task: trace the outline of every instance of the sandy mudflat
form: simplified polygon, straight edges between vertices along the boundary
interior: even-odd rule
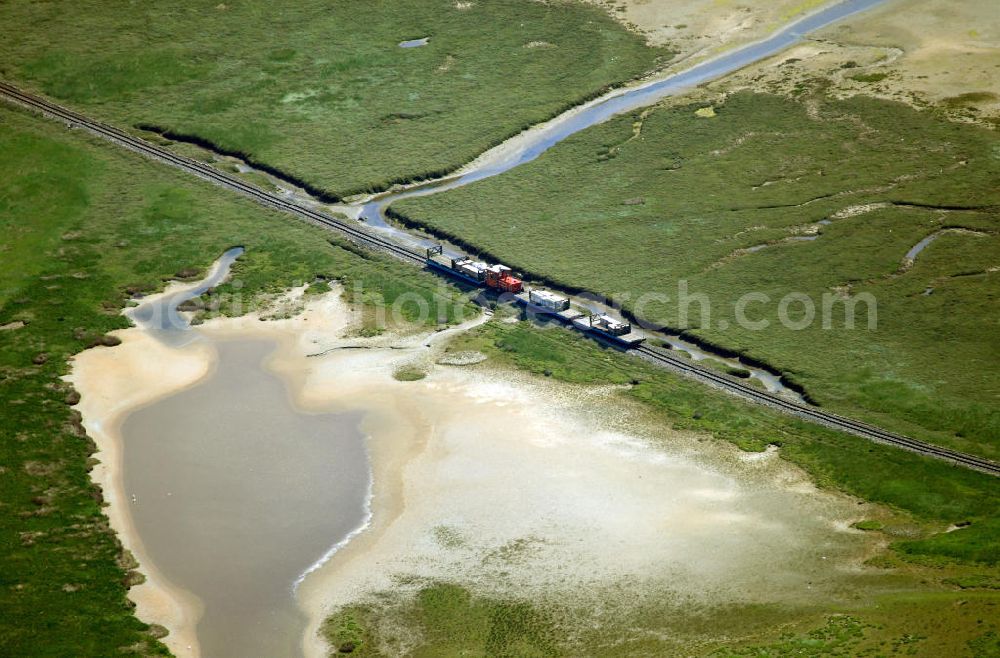
[[[265,338],[279,345],[265,366],[284,378],[298,407],[308,411],[362,411],[374,478],[370,527],[304,578],[297,595],[311,622],[303,644],[308,656],[324,655],[326,648],[316,631],[337,606],[365,600],[381,592],[406,593],[398,576],[454,581],[481,593],[523,595],[541,601],[605,594],[624,581],[683,599],[807,603],[841,596],[846,575],[857,571],[871,540],[846,526],[858,513],[855,501],[816,491],[801,473],[770,454],[747,460],[733,448],[650,423],[641,409],[617,400],[615,387],[572,387],[493,368],[488,363],[470,367],[434,366],[446,335],[359,339],[344,335],[353,317],[335,292],[309,301],[302,313],[291,319],[262,322],[255,316],[211,320],[194,331],[206,339]],[[158,575],[131,528],[116,466],[121,446],[117,428],[127,411],[193,384],[210,372],[215,354],[208,339],[179,348],[164,348],[139,329],[121,331],[122,346],[90,350],[76,358],[71,378],[83,396],[80,408],[86,427],[98,443],[102,462],[94,476],[106,490],[113,524],[127,546],[135,552],[149,581],[131,591],[141,618],[170,628],[167,645],[180,656],[198,655],[193,630],[199,603]],[[425,380],[399,383],[391,375],[399,366],[417,364],[430,370]],[[406,651],[405,641],[388,650]]]
[[[815,33],[813,38],[774,57],[749,67],[712,85],[716,89],[767,89],[788,92],[804,81],[821,76],[833,82],[828,93],[841,97],[862,94],[918,105],[943,103],[953,116],[968,118],[970,109],[981,118],[1000,116],[1000,2],[950,2],[946,0],[891,0],[883,5]]]
[[[700,603],[775,602],[798,606],[850,595],[846,579],[862,570],[859,564],[871,548],[870,539],[848,527],[859,513],[856,501],[817,491],[802,473],[769,453],[749,456],[696,435],[671,431],[648,419],[643,410],[616,397],[616,387],[573,387],[489,367],[435,367],[426,379],[415,382],[394,382],[391,371],[407,361],[430,362],[434,353],[413,343],[327,353],[311,360],[290,350],[277,354],[272,367],[288,376],[300,404],[307,409],[327,409],[332,404],[364,409],[375,478],[371,526],[304,581],[298,595],[313,622],[306,643],[308,655],[324,655],[325,647],[315,631],[337,606],[414,591],[399,583],[456,582],[479,593],[563,602],[599,597],[602,606],[629,608],[630,601],[617,601],[612,594],[625,581],[639,597],[645,591]],[[406,632],[395,645],[382,648],[392,656],[407,652]]]
[[[807,604],[840,596],[843,573],[856,569],[868,541],[846,527],[857,512],[856,503],[816,491],[801,475],[771,455],[744,461],[729,447],[696,445],[694,438],[643,424],[639,411],[615,408],[612,388],[583,390],[536,382],[511,373],[438,371],[403,395],[384,394],[385,407],[371,428],[376,483],[372,526],[304,583],[299,596],[313,618],[313,631],[339,605],[373,600],[381,593],[408,592],[404,582],[452,581],[483,594],[594,605],[628,610],[629,601],[618,600],[623,582],[639,598],[647,591],[704,604],[757,601]],[[399,644],[382,648],[392,655],[405,654],[407,633],[400,633]],[[316,390],[325,376],[321,366],[311,373],[309,388]],[[308,653],[321,656],[324,647],[318,642]]]
[[[621,0],[616,2],[605,0],[587,0],[593,4],[607,8],[611,16],[644,35],[651,45],[666,45],[679,52],[678,60],[718,52],[762,39],[781,26],[830,2],[823,0],[777,0],[766,2],[741,2],[733,0]]]

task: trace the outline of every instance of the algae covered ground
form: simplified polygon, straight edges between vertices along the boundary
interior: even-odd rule
[[[415,0],[275,3],[255,1],[226,3],[184,2],[161,3],[81,2],[68,5],[17,1],[0,4],[0,78],[30,87],[84,112],[121,125],[153,125],[204,139],[277,168],[325,191],[341,196],[456,168],[498,142],[604,89],[648,71],[666,51],[649,47],[600,9],[570,2]],[[399,48],[401,40],[429,37],[427,46]]]
[[[418,658],[449,656],[555,657],[560,656],[705,656],[713,658],[809,656],[815,658],[861,656],[993,657],[1000,654],[1000,632],[987,620],[996,614],[999,598],[993,594],[969,593],[886,597],[879,599],[873,610],[819,614],[793,625],[787,623],[788,611],[751,606],[691,612],[656,610],[657,620],[683,620],[672,629],[673,638],[665,633],[637,633],[626,625],[601,625],[582,630],[564,611],[560,614],[526,601],[478,595],[454,583],[428,583],[411,598],[400,600],[387,597],[377,604],[363,604],[340,610],[327,621],[323,631],[335,652],[365,657],[395,655],[379,648],[403,628],[413,642],[407,654]],[[717,637],[721,618],[757,633],[756,638],[742,641],[690,641],[691,632],[703,638]],[[586,618],[586,611],[576,611],[577,619]],[[775,625],[782,625],[786,630],[774,633]]]
[[[127,585],[140,578],[130,557],[123,554],[101,510],[101,495],[87,477],[93,447],[71,405],[78,399],[60,380],[71,354],[106,341],[105,333],[128,325],[119,313],[132,293],[162,288],[169,277],[198,275],[230,246],[243,245],[247,252],[235,265],[233,282],[219,288],[216,299],[228,299],[225,309],[246,311],[257,297],[321,277],[342,279],[350,291],[358,281],[369,294],[384,293],[389,303],[404,293],[415,293],[431,303],[442,296],[463,306],[456,292],[430,275],[404,269],[381,258],[330,243],[330,234],[233,196],[224,191],[57,124],[3,106],[0,111],[0,227],[0,409],[0,522],[4,545],[0,562],[0,655],[109,656],[125,650],[144,655],[166,653],[155,638],[162,629],[150,629],[134,618],[125,595]]]
[[[617,298],[628,311],[777,368],[823,406],[941,444],[995,458],[1000,457],[1000,344],[995,339],[1000,327],[1000,136],[992,130],[945,121],[934,113],[871,98],[827,99],[819,82],[793,98],[746,92],[692,104],[680,102],[615,119],[577,134],[530,163],[502,175],[433,196],[404,200],[391,208],[405,219],[453,237],[535,277]],[[854,328],[848,328],[848,298],[866,294],[856,305]],[[912,259],[907,252],[932,235],[936,239]],[[742,308],[746,322],[741,322],[737,304],[748,292],[752,295]],[[781,322],[782,298],[794,294],[784,308],[788,322]],[[807,303],[815,314],[808,322]]]
[[[877,536],[886,545],[844,577],[855,579],[846,600],[795,606],[733,600],[724,606],[677,602],[676,592],[660,592],[638,581],[626,579],[595,608],[567,598],[553,599],[497,593],[480,573],[443,581],[398,576],[398,588],[363,598],[334,612],[323,629],[332,649],[350,648],[356,655],[601,656],[612,655],[809,656],[981,656],[996,650],[1000,530],[991,519],[1000,503],[993,478],[796,421],[669,375],[642,361],[599,346],[559,328],[510,321],[502,309],[497,319],[455,340],[448,347],[454,353],[480,352],[490,359],[473,367],[487,371],[515,366],[565,383],[619,386],[622,402],[641,400],[659,424],[729,440],[752,452],[776,445],[781,456],[803,467],[818,484],[882,504],[859,508],[871,516],[855,526]],[[779,572],[790,565],[774,564]]]

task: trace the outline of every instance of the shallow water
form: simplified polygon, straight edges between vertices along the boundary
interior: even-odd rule
[[[424,37],[422,38],[404,41],[399,43],[398,46],[402,48],[413,48],[422,46],[426,45],[429,41],[429,37]]]
[[[929,235],[922,239],[907,252],[905,256],[905,259],[910,261],[915,260],[918,255],[930,244],[938,238],[943,233],[939,231]]]
[[[153,301],[146,301],[129,310],[126,314],[131,320],[144,329],[152,332],[160,339],[169,344],[175,345],[183,343],[190,336],[185,333],[191,329],[190,324],[185,316],[177,310],[178,306],[189,300],[193,299],[225,281],[233,264],[244,252],[243,247],[232,247],[225,252],[213,265],[209,272],[203,279],[176,292],[157,298]]]
[[[199,385],[132,413],[122,426],[124,487],[135,527],[153,563],[172,583],[195,594],[204,603],[204,614],[196,628],[203,656],[301,656],[300,644],[307,621],[298,608],[292,589],[298,578],[337,543],[366,521],[371,472],[357,414],[305,414],[293,408],[283,382],[260,366],[274,345],[260,341],[217,342],[219,357],[217,370]]]
[[[133,523],[150,559],[171,583],[196,595],[205,607],[196,632],[204,656],[298,656],[307,620],[296,604],[294,589],[302,575],[367,521],[371,479],[364,439],[359,430],[360,414],[307,414],[295,409],[283,382],[263,368],[263,360],[276,346],[268,341],[212,341],[219,357],[214,373],[194,387],[131,413],[122,424],[123,481]],[[205,278],[172,293],[147,300],[127,313],[135,323],[164,343],[176,347],[207,339],[176,307],[224,281],[243,249],[235,246],[217,260]]]

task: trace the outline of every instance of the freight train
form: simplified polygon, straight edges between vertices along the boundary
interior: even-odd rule
[[[516,301],[534,312],[549,315],[577,329],[597,336],[623,346],[634,347],[643,341],[645,337],[632,330],[631,324],[616,319],[604,313],[586,313],[573,307],[569,299],[548,290],[537,288],[526,290],[522,280],[514,276],[511,268],[498,264],[490,265],[484,262],[474,261],[467,256],[449,257],[443,253],[441,245],[426,249],[426,263],[428,267],[441,271],[473,285],[511,294]]]
[[[523,291],[523,282],[512,274],[511,268],[499,264],[489,265],[483,262],[474,261],[467,257],[451,258],[443,254],[443,249],[440,245],[428,249],[426,259],[427,265],[435,269],[444,271],[465,281],[481,287],[485,286],[502,292],[519,293]]]

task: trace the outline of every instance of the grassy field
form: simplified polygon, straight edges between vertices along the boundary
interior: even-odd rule
[[[634,629],[603,624],[581,630],[580,619],[589,620],[588,613],[535,605],[529,602],[473,594],[467,589],[451,583],[428,583],[413,596],[402,600],[389,596],[376,603],[348,607],[329,617],[323,629],[333,648],[364,658],[397,655],[380,647],[398,640],[403,628],[414,658],[456,656],[541,657],[562,656],[709,656],[713,658],[806,656],[813,657],[855,656],[992,657],[998,655],[1000,634],[988,620],[995,612],[999,597],[992,593],[968,592],[886,596],[870,609],[813,614],[799,623],[787,625],[788,611],[761,606],[745,606],[689,612],[652,608],[640,628],[658,630],[639,635]],[[720,626],[740,626],[756,639],[719,641],[700,639],[718,637]],[[786,630],[775,632],[782,624]]]
[[[310,1],[278,6],[259,0],[229,3],[181,2],[165,3],[83,2],[66,5],[19,1],[0,4],[0,78],[19,82],[88,113],[121,125],[147,124],[197,136],[281,170],[312,186],[338,195],[373,189],[453,169],[528,125],[547,118],[614,83],[625,81],[652,68],[665,51],[650,48],[600,9],[573,2],[414,0],[326,2]],[[427,46],[403,49],[400,41],[429,36]]]
[[[1000,330],[1000,137],[994,131],[947,122],[899,104],[862,98],[831,102],[817,91],[803,90],[799,100],[744,92],[716,104],[713,117],[695,113],[705,104],[662,107],[642,116],[624,116],[575,135],[533,162],[497,177],[438,195],[406,200],[392,207],[405,218],[462,241],[536,277],[614,297],[640,315],[777,368],[823,406],[958,449],[1000,459],[1000,343],[994,338]],[[804,328],[780,323],[780,300],[792,291],[808,296],[817,318]],[[847,329],[845,295],[873,294],[877,308],[877,327],[869,331],[867,303],[858,304],[855,329]],[[769,321],[764,331],[737,323],[736,303],[748,291],[767,295],[770,301],[745,306],[747,319]],[[911,263],[904,257],[921,239],[943,229],[957,229],[943,233]],[[688,295],[705,294],[710,313],[698,302],[680,304],[679,282],[686,280]],[[793,324],[804,316],[801,301],[787,307]],[[670,295],[669,301],[639,302],[647,292]],[[830,328],[823,327],[823,296],[828,295]]]
[[[750,451],[777,444],[784,457],[804,467],[821,485],[884,504],[885,508],[869,508],[874,518],[858,525],[881,535],[893,547],[868,560],[877,570],[854,591],[855,604],[803,609],[734,603],[729,609],[693,609],[646,592],[636,592],[627,610],[597,618],[592,610],[572,610],[571,604],[499,598],[474,592],[459,583],[417,582],[413,594],[389,591],[338,611],[328,619],[323,631],[334,648],[349,646],[359,656],[394,655],[387,649],[402,641],[412,646],[412,656],[490,655],[501,656],[606,655],[819,656],[870,655],[991,656],[1000,633],[995,610],[1000,606],[1000,530],[993,519],[1000,502],[995,479],[796,421],[666,374],[650,365],[557,328],[542,329],[524,322],[509,324],[500,318],[454,340],[449,351],[483,351],[491,360],[476,368],[516,367],[567,382],[586,384],[628,384],[622,396],[643,401],[662,423],[729,440]],[[962,523],[962,529],[944,533],[946,525]]]
[[[244,301],[319,277],[343,280],[350,291],[358,281],[368,293],[384,292],[389,303],[404,292],[415,292],[429,301],[442,295],[454,300],[456,292],[433,277],[329,242],[330,234],[252,204],[212,186],[64,128],[3,106],[0,110],[0,212],[0,336],[0,596],[0,654],[7,656],[108,656],[124,651],[146,655],[166,653],[151,630],[134,618],[125,594],[135,565],[122,552],[101,510],[101,496],[87,477],[94,445],[83,433],[72,405],[75,394],[60,381],[70,356],[101,340],[104,333],[127,325],[119,313],[132,291],[155,290],[176,273],[203,270],[229,246],[245,245],[247,252],[235,265],[233,283],[219,289],[232,294],[238,281]]]

